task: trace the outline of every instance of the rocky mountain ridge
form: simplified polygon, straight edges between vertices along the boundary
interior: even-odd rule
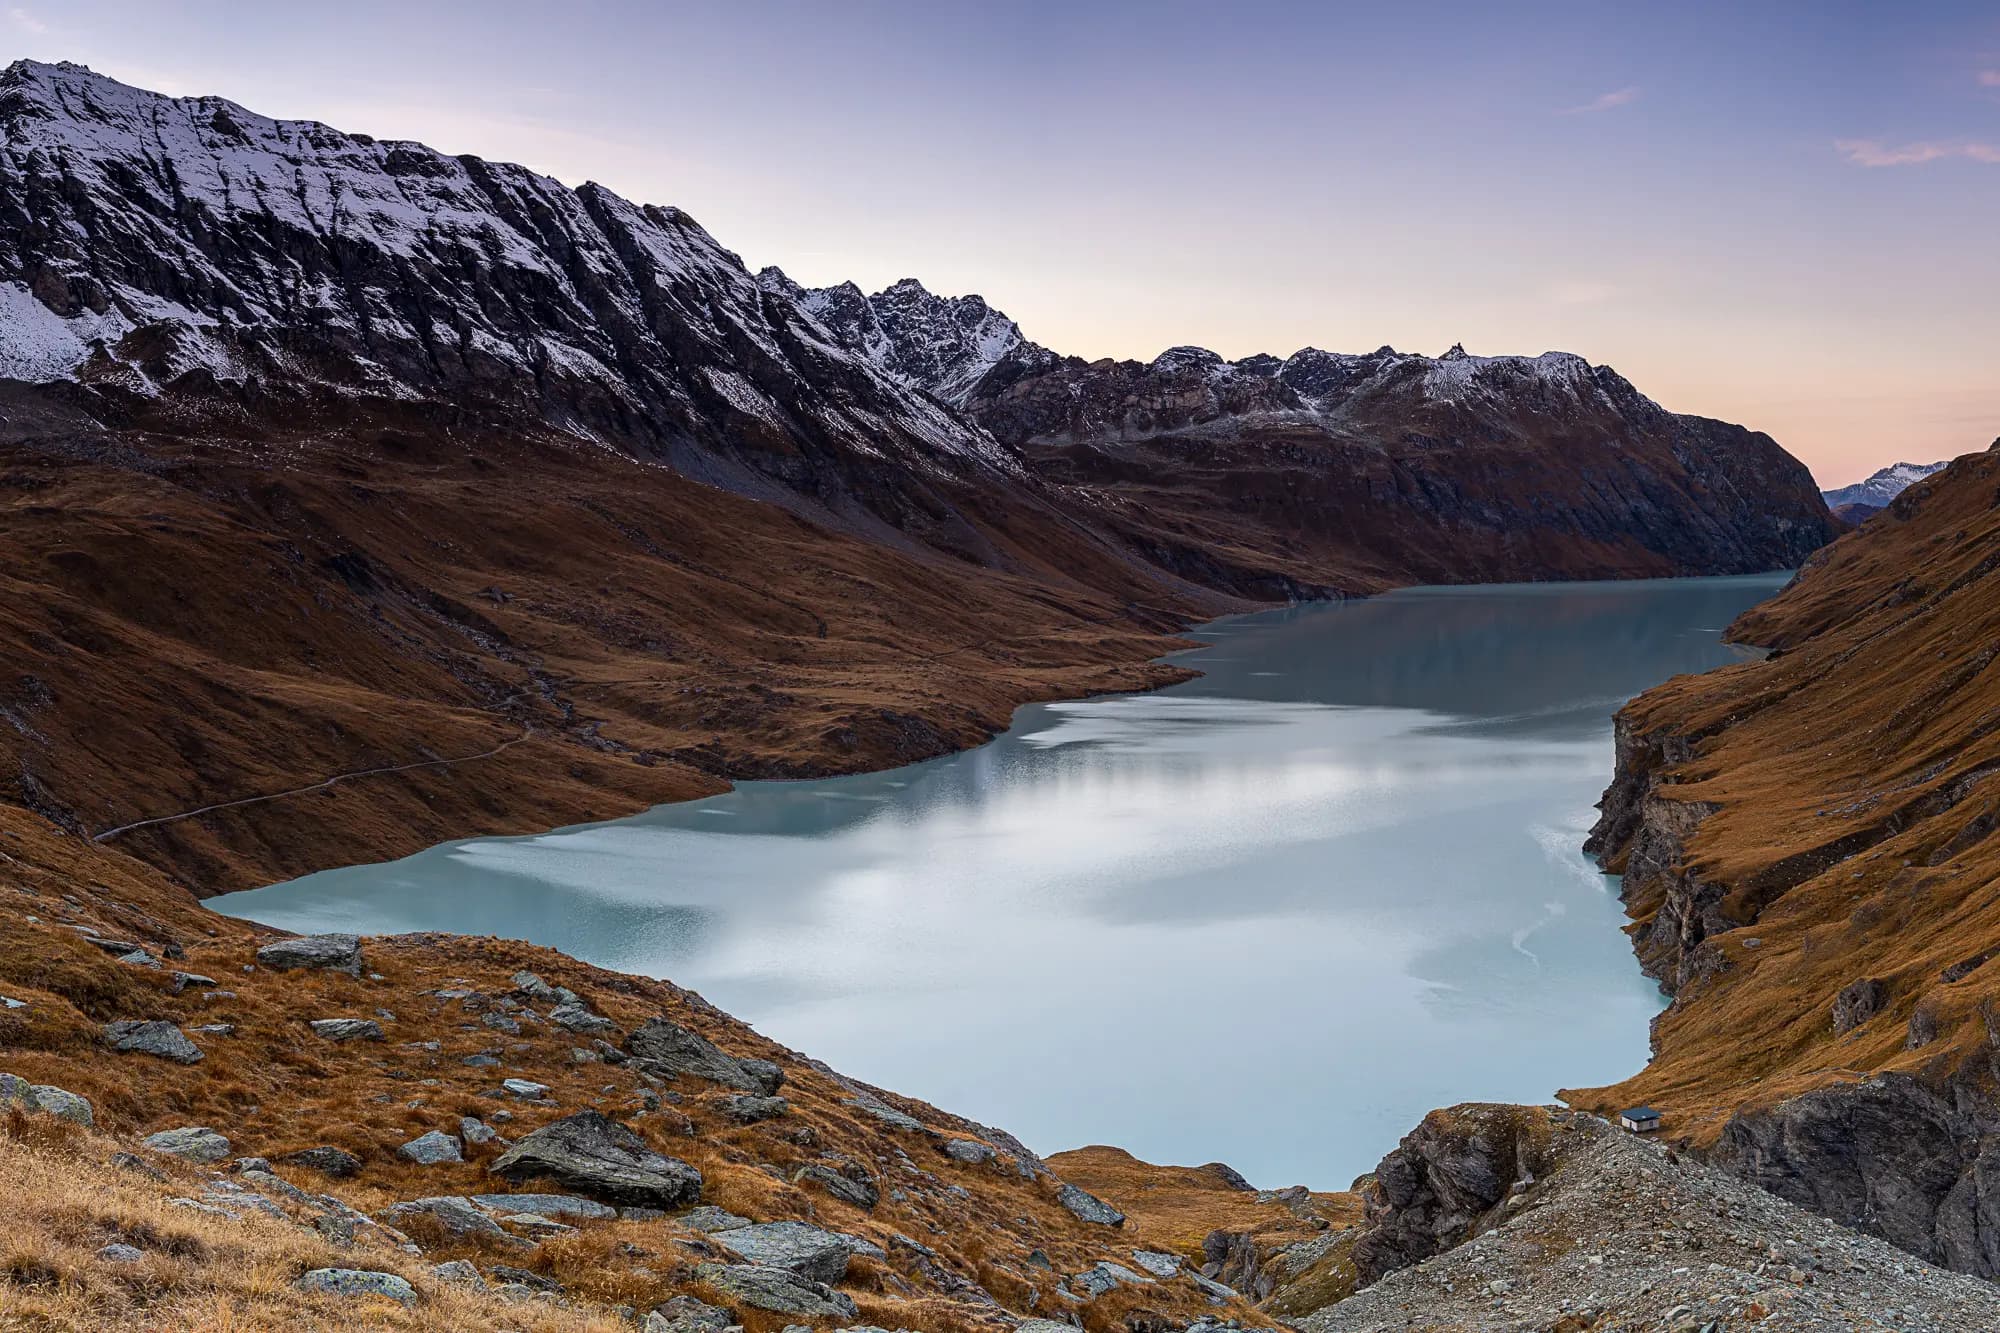
[[[1098,509],[1103,523],[1144,558],[1191,578],[1260,596],[1325,580],[1328,566],[1346,571],[1345,591],[1368,592],[1402,581],[1453,582],[1452,565],[1470,558],[1488,579],[1536,579],[1562,560],[1555,547],[1580,542],[1591,554],[1567,557],[1619,576],[1759,570],[1796,564],[1834,534],[1807,472],[1766,436],[1713,420],[1667,413],[1614,371],[1567,353],[1483,358],[1455,346],[1436,359],[1385,348],[1359,355],[1305,348],[1285,358],[1261,355],[1230,361],[1202,347],[1175,346],[1148,362],[1068,358],[1030,341],[979,297],[939,298],[908,280],[870,298],[851,285],[806,291],[769,269],[761,279],[817,310],[834,336],[911,383],[957,405],[1003,443],[1021,448],[1037,475]],[[976,346],[960,332],[966,320],[992,335]]]

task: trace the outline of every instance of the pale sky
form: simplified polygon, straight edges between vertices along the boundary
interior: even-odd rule
[[[0,58],[70,59],[159,92],[221,94],[256,110],[528,165],[574,184],[592,178],[637,201],[683,206],[753,267],[774,262],[808,285],[853,279],[872,291],[908,275],[947,295],[977,291],[1059,352],[1145,358],[1182,342],[1234,356],[1301,348],[1572,352],[1614,366],[1664,405],[1766,429],[1832,486],[1898,459],[1925,461],[1986,447],[2000,428],[2000,9],[1989,0],[1924,3],[1423,4],[1239,3],[642,3],[638,0],[344,0],[344,4],[179,0],[0,0]]]

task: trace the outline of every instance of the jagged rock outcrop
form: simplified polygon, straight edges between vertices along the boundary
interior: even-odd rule
[[[1552,1129],[1550,1115],[1545,1109],[1500,1105],[1464,1105],[1432,1112],[1378,1166],[1363,1194],[1367,1220],[1351,1251],[1360,1287],[1460,1244],[1494,1221],[1496,1208],[1547,1171]]]

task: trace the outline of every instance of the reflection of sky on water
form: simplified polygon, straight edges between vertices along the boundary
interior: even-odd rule
[[[781,1040],[861,1077],[1010,1128],[1043,1150],[1111,1141],[1157,1161],[1229,1160],[1262,1184],[1344,1185],[1433,1106],[1473,1099],[1545,1100],[1557,1085],[1608,1082],[1639,1066],[1658,998],[1632,962],[1614,895],[1577,849],[1609,769],[1609,715],[1622,699],[1670,675],[1736,660],[1713,629],[1778,586],[1776,578],[1414,591],[1343,607],[1304,607],[1225,622],[1202,633],[1217,646],[1187,656],[1206,676],[1159,694],[1029,706],[991,746],[892,772],[821,781],[750,783],[725,796],[540,836],[451,843],[389,865],[348,868],[217,901],[227,910],[296,929],[453,930],[533,939],[610,967],[673,977]]]

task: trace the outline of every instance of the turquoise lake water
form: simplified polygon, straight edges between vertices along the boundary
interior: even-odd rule
[[[219,910],[300,931],[450,931],[530,939],[610,968],[673,978],[774,1038],[855,1076],[1012,1131],[1041,1152],[1108,1142],[1160,1163],[1230,1162],[1260,1186],[1345,1187],[1433,1107],[1471,1100],[1548,1101],[1556,1088],[1616,1081],[1641,1067],[1661,997],[1631,957],[1615,887],[1578,850],[1612,766],[1611,715],[1626,698],[1671,676],[1741,659],[1718,635],[1731,618],[1784,583],[1773,577],[1409,590],[1366,602],[1294,608],[1224,621],[1196,632],[1213,646],[1177,656],[1206,675],[1160,693],[1023,707],[1008,732],[980,749],[892,771],[830,780],[746,783],[728,795],[537,836],[451,842],[395,863],[345,868],[211,901]]]

